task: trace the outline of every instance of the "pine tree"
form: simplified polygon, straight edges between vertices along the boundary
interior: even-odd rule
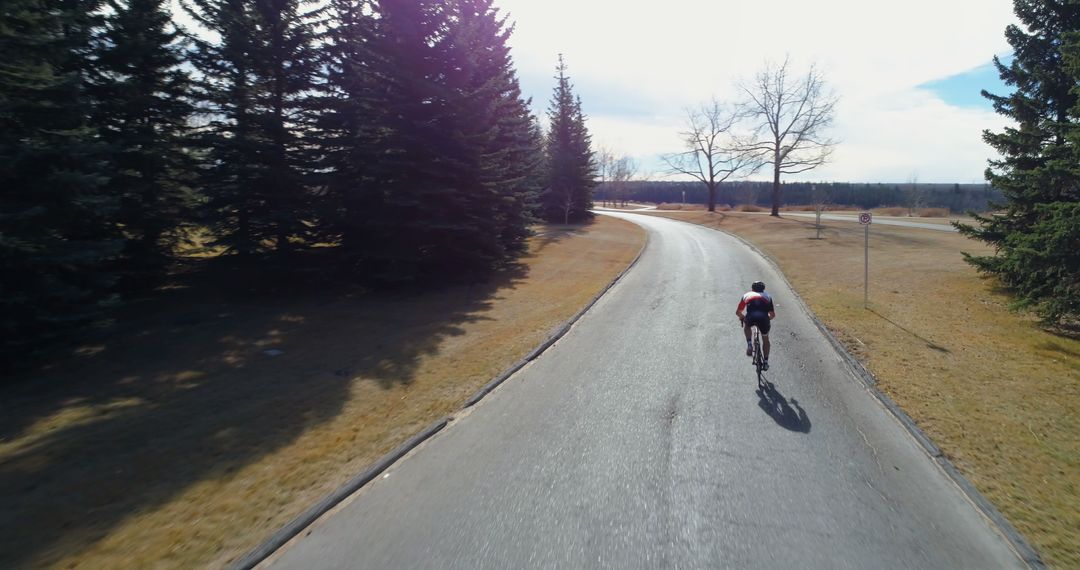
[[[474,279],[507,261],[523,248],[528,222],[528,204],[537,166],[536,131],[514,74],[506,44],[510,31],[489,1],[427,2],[383,0],[360,12],[348,4],[335,6],[342,23],[333,32],[330,70],[331,102],[320,123],[330,134],[328,196],[337,203],[333,226],[357,264],[372,279],[383,282],[411,281],[436,276],[440,279]]]
[[[446,79],[448,55],[445,30],[449,25],[449,4],[424,0],[382,0],[376,4],[372,32],[360,47],[365,75],[355,84],[367,124],[360,127],[352,161],[364,161],[364,187],[350,193],[363,205],[363,212],[354,209],[346,223],[346,242],[359,246],[355,258],[368,279],[386,284],[416,280],[438,259],[443,242],[436,235],[451,233],[460,226],[461,208],[458,191],[451,183],[454,164],[450,155],[456,143],[448,102],[450,94]]]
[[[466,168],[460,181],[468,204],[465,210],[471,244],[462,248],[463,256],[475,258],[481,270],[499,265],[522,250],[528,233],[529,203],[539,189],[537,185],[542,151],[527,100],[523,99],[507,43],[513,29],[498,13],[491,0],[460,0],[456,7],[456,15],[450,38],[454,48],[452,69],[458,74],[450,78],[456,94],[452,103],[459,110],[454,116],[463,135],[464,163]]]
[[[574,96],[571,83],[565,72],[567,68],[560,54],[556,86],[548,113],[550,124],[546,147],[548,175],[547,186],[542,194],[540,215],[548,221],[566,223],[585,221],[592,218],[592,191],[595,185],[594,173],[595,169],[592,161],[591,140],[586,127],[580,99]]]
[[[377,57],[373,46],[380,21],[374,17],[377,7],[375,0],[333,0],[329,5],[333,27],[328,31],[323,52],[324,79],[320,84],[321,92],[314,102],[317,109],[316,132],[321,150],[318,185],[325,190],[316,207],[320,240],[329,243],[339,242],[348,257],[358,263],[378,239],[372,227],[381,203],[381,190],[373,181],[372,165],[378,162],[383,154],[380,142],[385,132],[379,125],[385,121],[385,100],[380,89],[379,72],[387,68]]]
[[[191,59],[201,74],[197,92],[211,121],[200,139],[208,149],[203,188],[208,197],[209,216],[220,236],[217,243],[245,255],[262,251],[270,242],[278,253],[290,250],[293,239],[309,239],[312,195],[309,185],[314,151],[304,135],[311,125],[310,99],[317,69],[316,34],[320,9],[307,7],[314,3],[303,0],[193,0],[185,9],[200,25],[218,36],[213,40],[192,37],[195,49]]]
[[[87,123],[88,108],[83,85],[88,38],[91,33],[93,3],[63,3],[40,0],[6,0],[0,18],[0,126],[0,339],[6,348],[25,346],[65,330],[67,326],[96,317],[111,300],[112,275],[106,268],[119,247],[114,221],[115,202],[104,191],[103,150]]]
[[[254,54],[260,82],[255,94],[256,107],[260,112],[257,118],[268,144],[263,149],[267,177],[259,181],[264,190],[273,226],[273,238],[277,252],[290,250],[290,240],[295,238],[307,240],[311,238],[310,224],[312,195],[309,187],[312,163],[317,151],[306,135],[311,126],[311,96],[318,67],[318,55],[315,45],[323,9],[317,7],[318,0],[255,0],[255,5],[260,25],[260,48]]]
[[[1066,65],[1070,42],[1075,47],[1076,33],[1080,28],[1080,4],[1048,0],[1017,0],[1014,4],[1016,14],[1027,30],[1012,24],[1006,30],[1006,38],[1014,49],[1014,60],[1007,65],[995,57],[994,62],[1004,83],[1016,88],[1008,97],[982,92],[992,102],[996,111],[1015,120],[1018,127],[1008,127],[999,133],[986,131],[983,139],[1000,153],[1002,158],[990,161],[985,178],[1005,196],[1005,204],[995,205],[1004,211],[990,216],[975,216],[980,225],[956,225],[962,233],[993,245],[997,251],[994,256],[964,256],[979,271],[997,276],[1016,293],[1016,307],[1033,307],[1050,324],[1080,316],[1080,259],[1076,253],[1080,244],[1080,143],[1080,111],[1077,88],[1080,76],[1076,58]]]
[[[91,90],[95,100],[94,123],[103,141],[109,145],[111,179],[105,189],[120,201],[119,220],[125,235],[124,268],[129,286],[152,284],[159,279],[179,239],[178,229],[187,216],[193,200],[188,180],[194,165],[183,145],[188,131],[187,121],[193,110],[186,98],[189,87],[188,75],[181,69],[182,60],[180,34],[170,24],[171,16],[163,0],[110,0],[105,30],[98,44]]]
[[[582,220],[589,220],[593,218],[593,214],[590,210],[593,206],[593,194],[596,184],[595,176],[596,166],[593,159],[594,155],[591,146],[591,138],[586,126],[586,118],[583,112],[580,96],[576,96],[575,101],[573,118],[572,156],[575,176],[577,180],[577,190],[574,194],[574,202],[572,211],[578,212],[577,219]]]

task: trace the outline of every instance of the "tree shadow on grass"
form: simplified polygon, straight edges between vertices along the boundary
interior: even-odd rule
[[[1029,308],[1019,307],[1015,304],[1018,297],[1018,291],[1002,282],[999,276],[994,274],[980,273],[979,277],[990,294],[1002,298],[1001,300],[992,300],[991,303],[1007,309],[1017,316],[1031,321],[1041,330],[1047,333],[1061,338],[1073,340],[1080,340],[1080,319],[1069,319],[1056,323],[1048,323],[1041,320],[1035,311]]]
[[[240,300],[217,296],[200,283],[190,282],[146,305],[144,318],[116,334],[97,339],[78,354],[0,389],[0,497],[0,568],[52,564],[101,540],[116,526],[136,514],[155,510],[197,483],[228,475],[295,441],[300,435],[342,413],[352,382],[372,380],[384,388],[410,383],[423,356],[436,353],[443,340],[463,333],[462,325],[480,320],[503,288],[512,288],[525,274],[526,268],[516,265],[483,284],[451,287],[421,294],[380,294],[353,290],[292,295],[254,295]]]
[[[1063,338],[1073,340],[1080,340],[1080,322],[1066,322],[1044,327],[1045,331],[1053,335]]]
[[[885,227],[870,228],[870,237],[873,247],[879,244],[901,245],[912,248],[931,247],[936,243],[931,235],[921,235],[915,232],[893,231],[900,230],[918,229],[899,226],[889,226],[881,224]],[[822,234],[829,234],[825,237],[836,239],[842,236],[862,238],[864,233],[863,227],[849,222],[833,220],[822,220]],[[816,223],[806,218],[789,216],[785,217],[781,219],[803,225],[812,230],[816,230]],[[922,230],[931,232],[936,230]]]
[[[535,231],[533,238],[533,246],[531,255],[535,255],[547,247],[571,237],[578,236],[585,234],[591,222],[579,224],[545,224]]]
[[[774,385],[762,376],[755,393],[759,396],[758,406],[766,413],[780,426],[790,431],[802,433],[809,433],[811,429],[811,422],[805,411],[794,397],[789,401],[778,391]]]
[[[948,354],[952,353],[949,349],[919,335],[881,314],[873,309],[866,309],[871,313],[904,332],[914,337],[925,344],[929,348],[938,352]]]
[[[1080,351],[1071,349],[1056,342],[1048,341],[1039,344],[1034,347],[1039,350],[1043,351],[1056,360],[1059,359],[1067,366],[1075,370],[1080,371]]]

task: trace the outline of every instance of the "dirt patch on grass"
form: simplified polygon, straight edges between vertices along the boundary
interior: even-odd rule
[[[629,222],[602,217],[590,225],[541,227],[521,265],[485,285],[409,295],[338,294],[256,298],[224,304],[194,294],[152,309],[125,331],[47,367],[26,382],[5,386],[0,406],[0,567],[184,568],[226,565],[323,496],[431,422],[459,408],[474,391],[540,343],[624,269],[644,244],[644,232]]]
[[[1033,319],[1007,310],[1008,299],[991,279],[982,278],[961,259],[960,251],[987,254],[987,247],[955,234],[882,225],[872,226],[870,244],[870,311],[863,308],[863,230],[857,224],[825,221],[824,239],[815,240],[812,219],[703,213],[670,217],[730,231],[756,244],[773,258],[814,312],[876,376],[880,388],[896,401],[958,467],[1040,551],[1052,567],[1080,568],[1080,373],[1080,341],[1051,334],[1039,328]]]

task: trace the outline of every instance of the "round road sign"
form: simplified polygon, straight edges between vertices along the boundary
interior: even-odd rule
[[[859,214],[859,223],[863,225],[870,225],[872,221],[872,214],[868,212],[864,212]]]

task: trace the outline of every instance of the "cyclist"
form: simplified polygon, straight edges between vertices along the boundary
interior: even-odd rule
[[[751,287],[751,291],[743,295],[736,311],[737,316],[743,324],[747,345],[747,356],[753,356],[752,335],[751,327],[757,326],[763,338],[763,370],[768,370],[768,363],[770,348],[769,332],[771,327],[770,321],[775,317],[774,305],[771,298],[765,291],[765,284],[761,281],[755,281]]]

